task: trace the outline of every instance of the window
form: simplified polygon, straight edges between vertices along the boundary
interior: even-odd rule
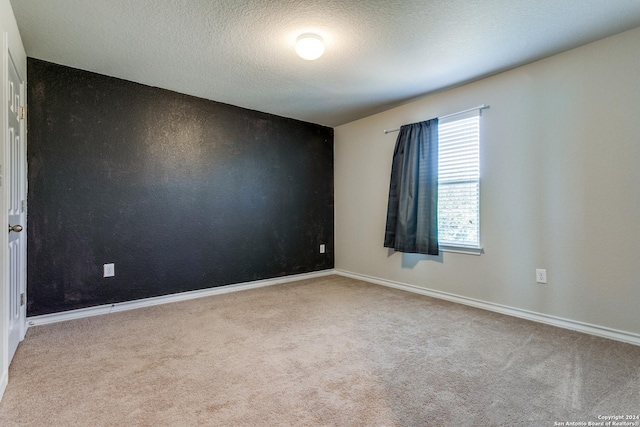
[[[479,253],[480,245],[479,200],[479,143],[480,109],[472,112],[440,119],[438,128],[439,142],[438,209],[438,233],[439,243],[442,249],[467,249],[471,252]]]

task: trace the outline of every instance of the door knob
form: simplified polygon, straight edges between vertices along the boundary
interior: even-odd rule
[[[15,225],[13,226],[9,225],[9,232],[13,231],[16,232],[21,232],[23,229],[24,228],[20,225]]]

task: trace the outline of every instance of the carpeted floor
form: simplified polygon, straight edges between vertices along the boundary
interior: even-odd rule
[[[10,369],[10,381],[0,406],[0,426],[359,426],[553,426],[568,422],[598,422],[598,416],[640,415],[640,347],[582,334],[337,276],[309,280],[33,328],[19,348]]]

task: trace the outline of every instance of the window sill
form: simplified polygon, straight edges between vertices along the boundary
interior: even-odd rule
[[[484,251],[482,247],[471,247],[463,246],[443,245],[439,245],[439,249],[444,252],[460,253],[461,254],[473,255],[480,256]]]

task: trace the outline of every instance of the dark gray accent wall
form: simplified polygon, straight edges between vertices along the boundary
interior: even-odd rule
[[[333,129],[254,111],[28,58],[28,316],[35,315],[333,268]],[[115,278],[102,278],[104,263],[115,263]],[[326,244],[327,253],[319,254],[319,244]]]

